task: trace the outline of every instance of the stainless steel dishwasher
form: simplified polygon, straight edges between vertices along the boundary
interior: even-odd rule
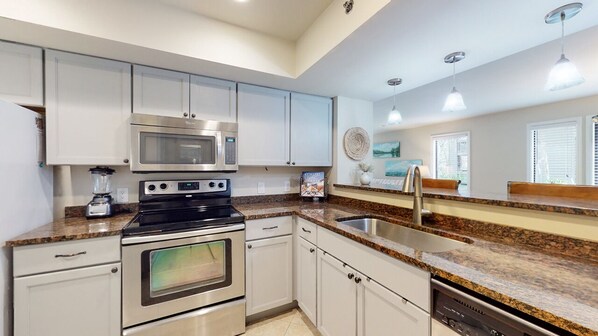
[[[551,331],[489,303],[475,297],[445,283],[432,278],[432,336],[454,336],[458,335],[475,336],[553,336],[573,335],[563,330]]]

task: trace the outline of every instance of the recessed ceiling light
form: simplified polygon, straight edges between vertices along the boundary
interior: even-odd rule
[[[249,2],[249,0],[234,0],[235,2],[242,3]]]

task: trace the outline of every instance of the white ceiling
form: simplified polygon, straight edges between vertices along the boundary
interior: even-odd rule
[[[333,0],[247,0],[243,1],[231,0],[157,0],[162,3],[173,6],[224,22],[291,41],[296,41],[304,32],[330,4]]]
[[[585,0],[582,12],[566,23],[566,55],[580,67],[587,81],[584,85],[557,92],[541,91],[548,70],[559,56],[560,25],[546,25],[543,18],[547,12],[566,3],[561,0],[504,0],[500,1],[446,0],[377,0],[381,6],[364,18],[365,22],[355,30],[353,25],[349,32],[346,23],[364,13],[373,0],[355,0],[355,11],[348,16],[343,13],[342,0],[250,0],[244,4],[231,0],[115,0],[82,4],[79,0],[24,0],[4,5],[0,0],[0,38],[43,46],[271,87],[326,96],[343,96],[375,102],[375,124],[381,125],[393,92],[386,82],[389,78],[401,77],[404,83],[398,87],[398,105],[404,116],[403,128],[579,97],[598,93],[598,0]],[[296,42],[270,36],[280,33],[295,20],[302,21],[294,29],[295,38],[312,22],[316,28],[323,27],[340,43],[298,76]],[[465,51],[468,57],[457,65],[458,86],[469,108],[465,111],[451,114],[438,114],[449,88],[452,67],[443,62],[444,55],[455,51]],[[263,29],[263,34],[219,22],[225,19],[239,25],[252,21],[253,29]],[[317,39],[310,48],[319,48]],[[317,15],[323,11],[335,16]]]

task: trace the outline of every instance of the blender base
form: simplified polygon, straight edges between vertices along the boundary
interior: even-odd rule
[[[85,216],[88,218],[94,218],[109,217],[113,215],[112,202],[112,197],[109,195],[99,195],[95,197],[87,204]]]

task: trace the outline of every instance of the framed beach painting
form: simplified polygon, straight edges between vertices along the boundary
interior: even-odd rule
[[[400,142],[395,142],[375,143],[373,147],[373,158],[400,158]]]
[[[405,177],[408,169],[412,165],[419,165],[419,166],[423,165],[423,160],[419,159],[415,160],[389,160],[385,162],[385,176],[394,177]]]

